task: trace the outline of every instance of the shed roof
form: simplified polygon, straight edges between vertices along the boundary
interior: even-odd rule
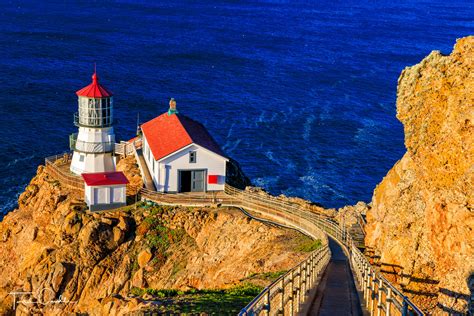
[[[111,185],[126,184],[130,183],[123,172],[99,172],[97,173],[85,173],[81,174],[81,175],[85,182],[89,186],[104,186]]]

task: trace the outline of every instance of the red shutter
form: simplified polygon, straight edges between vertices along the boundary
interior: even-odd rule
[[[211,184],[218,184],[218,175],[209,175],[208,178],[208,183]]]

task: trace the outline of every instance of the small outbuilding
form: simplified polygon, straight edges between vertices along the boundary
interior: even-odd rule
[[[178,113],[175,100],[171,99],[169,111],[141,125],[143,144],[143,155],[156,189],[161,192],[195,192],[218,191],[224,190],[226,178],[226,164],[228,160],[217,143],[202,124]]]
[[[81,175],[85,183],[85,198],[88,206],[91,211],[107,210],[117,208],[126,205],[126,186],[129,182],[123,172],[100,172],[98,173],[82,173]]]

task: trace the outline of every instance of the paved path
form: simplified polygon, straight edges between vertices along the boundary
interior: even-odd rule
[[[137,164],[138,162],[139,167],[143,174],[142,175],[145,179],[144,184],[147,189],[154,191],[156,190],[150,173],[144,158],[143,153],[141,148],[136,150],[138,158]]]
[[[357,316],[366,314],[362,310],[347,257],[340,246],[333,239],[329,238],[329,245],[332,255],[324,276],[317,291],[316,298],[309,311],[308,315],[332,316],[335,315],[353,315]]]

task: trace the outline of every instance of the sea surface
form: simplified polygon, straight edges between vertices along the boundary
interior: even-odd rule
[[[329,207],[339,207],[359,201],[370,201],[373,190],[392,166],[405,153],[403,127],[396,118],[396,91],[398,75],[405,67],[418,63],[434,49],[449,54],[457,38],[474,33],[474,6],[472,1],[313,1],[86,1],[70,3],[65,1],[0,1],[0,215],[13,209],[17,198],[46,157],[68,150],[68,135],[76,130],[72,119],[78,105],[75,91],[90,83],[93,65],[96,61],[100,81],[115,93],[116,139],[130,139],[135,135],[137,116],[144,122],[166,111],[170,97],[176,98],[179,112],[204,123],[229,156],[239,161],[244,171],[254,183],[273,193],[304,197]]]

